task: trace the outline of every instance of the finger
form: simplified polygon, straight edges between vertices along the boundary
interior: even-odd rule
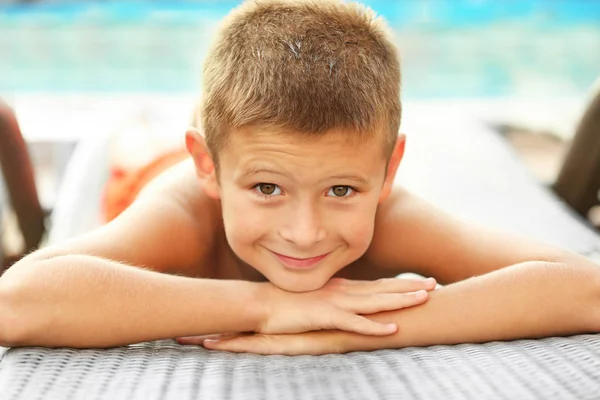
[[[379,312],[396,310],[422,304],[428,299],[428,293],[425,289],[410,293],[390,293],[356,296],[348,296],[343,299],[344,304],[338,306],[344,310],[359,314],[371,314]]]
[[[343,331],[352,332],[364,335],[375,336],[384,336],[393,334],[397,332],[397,325],[392,323],[381,323],[370,320],[362,316],[341,311],[332,315],[331,324],[329,328],[343,330]]]
[[[218,334],[204,335],[183,337],[179,337],[175,339],[179,344],[186,345],[201,345],[206,340],[215,340],[231,338],[242,335],[243,334],[237,333],[226,333],[224,334]]]
[[[373,281],[348,281],[348,292],[353,294],[392,293],[401,293],[414,292],[420,290],[434,290],[437,282],[434,278],[420,279],[394,278],[385,278]]]
[[[228,339],[218,340],[209,339],[204,341],[203,346],[210,350],[214,350],[227,351],[237,353],[250,353],[267,355],[274,354],[283,354],[281,346],[278,346],[277,341],[273,339],[275,336],[255,335],[247,335]]]
[[[192,336],[190,337],[179,337],[174,340],[176,340],[178,344],[185,345],[201,345],[206,338],[206,336]]]
[[[314,336],[310,333],[299,335],[265,335],[259,334],[248,336],[224,340],[205,340],[204,347],[210,350],[214,350],[227,351],[237,353],[249,353],[265,355],[285,355],[289,356],[304,355],[317,355],[343,352],[343,348],[332,343],[318,336]]]

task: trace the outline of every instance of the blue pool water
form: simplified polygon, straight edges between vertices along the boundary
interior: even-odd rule
[[[600,74],[600,0],[414,0],[394,1],[372,0],[364,2],[386,18],[395,31],[402,56],[404,97],[416,98],[527,96],[567,96],[582,94]],[[0,93],[57,92],[155,92],[183,93],[198,91],[202,58],[219,19],[239,1],[150,1],[146,2],[112,1],[59,3],[55,1],[33,5],[0,7]]]

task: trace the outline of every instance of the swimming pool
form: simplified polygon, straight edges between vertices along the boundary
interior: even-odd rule
[[[580,0],[509,0],[501,2],[489,0],[416,0],[394,1],[373,0],[364,1],[389,20],[396,33],[402,56],[404,98],[549,96],[555,97],[581,95],[600,74],[600,1]],[[102,1],[98,2],[52,2],[37,5],[0,7],[0,93],[63,92],[129,92],[184,93],[197,91],[200,84],[200,66],[216,22],[239,1],[156,1],[150,2]]]

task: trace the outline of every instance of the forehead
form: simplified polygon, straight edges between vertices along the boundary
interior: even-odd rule
[[[368,133],[364,134],[338,129],[316,134],[268,128],[254,127],[246,127],[229,131],[227,144],[222,153],[229,153],[229,156],[250,150],[261,151],[286,151],[290,153],[299,153],[320,151],[334,153],[349,153],[372,152],[383,158],[385,157],[383,136],[376,133]]]
[[[375,163],[386,162],[382,135],[373,134],[362,136],[354,132],[349,132],[341,130],[332,131],[321,134],[310,134],[253,127],[248,127],[230,132],[227,145],[220,151],[219,157],[222,162],[239,167],[246,167],[250,164],[262,161],[275,161],[279,158],[287,163],[302,164],[318,162],[314,167],[326,164],[359,164],[363,162]]]
[[[223,179],[240,182],[259,178],[264,173],[273,173],[300,184],[311,185],[330,180],[347,178],[368,186],[377,185],[384,175],[387,164],[381,141],[376,137],[359,140],[355,138],[349,140],[346,132],[332,132],[312,136],[290,132],[276,132],[268,130],[253,129],[230,133],[230,139],[219,155],[220,163],[220,174]]]

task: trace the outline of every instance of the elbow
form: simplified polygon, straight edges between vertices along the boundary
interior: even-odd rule
[[[600,266],[588,261],[586,261],[583,275],[579,275],[578,279],[572,283],[575,293],[579,293],[582,297],[582,302],[581,307],[577,309],[576,314],[584,324],[582,331],[586,333],[600,333]],[[575,270],[581,271],[581,267]]]
[[[590,321],[591,332],[596,333],[600,333],[600,267],[596,267],[593,281],[594,291],[594,298],[593,303],[590,310],[590,314],[592,318],[592,321]]]
[[[29,332],[31,332],[31,319],[27,312],[24,311],[23,305],[28,303],[26,291],[18,279],[9,279],[6,273],[0,278],[0,347],[15,347],[29,344],[28,342]]]
[[[555,276],[561,281],[563,286],[568,285],[568,291],[570,299],[565,299],[566,304],[571,304],[570,311],[571,319],[575,324],[575,330],[579,333],[600,333],[600,265],[594,261],[579,255],[571,254],[554,263],[559,266],[561,273]]]
[[[13,293],[12,289],[6,288],[5,285],[0,285],[0,347],[15,347],[23,345],[26,341],[25,336],[26,328],[23,319],[18,310],[18,305],[17,295]]]

